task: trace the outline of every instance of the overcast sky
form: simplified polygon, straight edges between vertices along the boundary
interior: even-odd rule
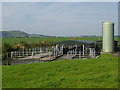
[[[71,36],[90,35],[102,35],[102,22],[114,22],[115,24],[115,34],[119,33],[118,32],[117,30],[118,26],[118,9],[117,2],[93,2],[49,2],[5,2],[2,5],[2,23],[3,25],[2,30],[19,30],[24,31],[28,33],[42,34],[46,35],[65,36]]]

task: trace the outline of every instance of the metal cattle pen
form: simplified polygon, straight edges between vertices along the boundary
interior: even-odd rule
[[[72,45],[63,45],[65,44],[61,45],[57,44],[56,45],[49,47],[51,46],[47,47],[31,48],[22,50],[21,52],[19,51],[11,51],[10,56],[9,54],[7,58],[9,58],[12,60],[10,61],[15,60],[17,61],[15,62],[20,61],[30,61],[28,60],[35,61],[46,61],[57,60],[61,60],[59,59],[63,60],[64,58],[69,59],[79,59],[90,58],[94,58],[98,55],[95,48],[93,46],[92,48],[88,47],[87,46],[83,44],[84,45],[76,45],[78,44]]]

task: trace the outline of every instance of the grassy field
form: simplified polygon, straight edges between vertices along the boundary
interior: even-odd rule
[[[84,59],[68,60],[64,60],[48,62],[37,63],[25,64],[21,65],[3,66],[2,69],[3,73],[2,74],[2,84],[3,88],[117,88],[118,86],[118,58],[113,56],[112,54],[107,54],[103,55],[100,55],[100,57],[96,59],[97,58],[91,59]]]
[[[102,38],[98,39],[100,38],[94,37],[76,37],[78,38],[70,37],[50,37],[52,38],[48,37],[42,37],[40,38],[4,38],[2,39],[2,43],[10,43],[8,44],[18,43],[22,41],[29,42],[34,42],[45,41],[56,42],[60,42],[61,41],[74,39],[77,40],[86,40],[93,41],[102,40]],[[116,36],[115,39],[116,40],[118,41],[118,39]]]
[[[18,43],[22,41],[27,42],[35,42],[44,41],[57,42],[67,40],[69,40],[73,37],[67,37],[69,38],[65,37],[66,38],[61,37],[57,38],[51,37],[52,38],[46,37],[43,37],[39,38],[4,38],[2,39],[2,43],[7,43],[11,44]]]

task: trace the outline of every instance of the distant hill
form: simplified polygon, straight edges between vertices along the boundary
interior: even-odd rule
[[[36,37],[34,38],[45,37],[51,37],[53,36],[49,36],[38,34],[29,34],[25,32],[17,30],[13,30],[15,31],[0,31],[0,36],[2,33],[2,37],[1,35],[0,37],[7,38],[22,38],[24,37],[29,38],[27,37],[31,38]]]

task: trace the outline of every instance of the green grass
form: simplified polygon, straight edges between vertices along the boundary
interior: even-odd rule
[[[39,38],[2,38],[2,43],[7,43],[11,44],[18,43],[22,41],[27,42],[35,42],[44,41],[57,42],[68,40],[74,39],[74,37],[43,37]],[[95,41],[100,40],[96,37],[79,37],[75,39],[78,40],[84,40]],[[118,41],[118,39],[116,36],[115,39],[116,40]],[[99,39],[102,40],[102,38]]]
[[[2,67],[2,72],[3,70],[2,77],[2,84],[3,88],[117,88],[118,86],[118,58],[113,56],[112,54],[106,54],[104,55],[100,55],[100,57],[99,58],[91,59],[83,59],[69,60],[65,60],[49,62],[35,63],[19,65],[5,66]]]
[[[48,37],[42,37],[40,38],[2,38],[2,43],[7,43],[11,44],[18,43],[22,41],[27,42],[35,42],[44,41],[57,42],[67,40],[69,40],[73,37],[67,37],[69,38],[65,37],[66,38],[60,37],[57,38],[51,37],[52,38]]]

